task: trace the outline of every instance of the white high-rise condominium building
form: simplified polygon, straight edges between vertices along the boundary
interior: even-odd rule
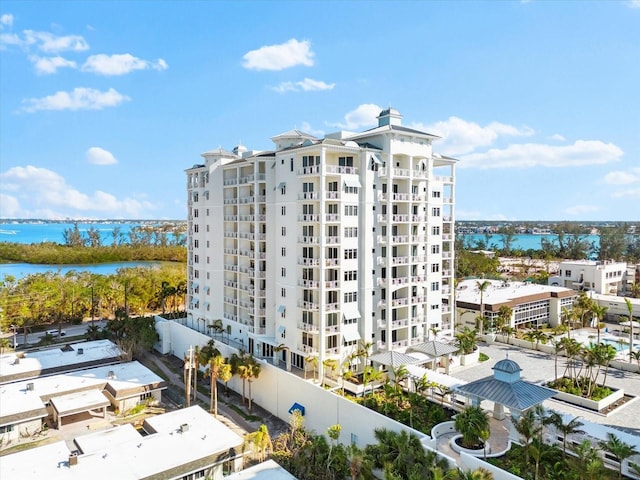
[[[273,137],[274,151],[249,151],[240,145],[231,152],[219,148],[202,154],[204,162],[186,170],[188,195],[188,295],[187,324],[203,332],[222,327],[225,339],[237,342],[256,357],[271,357],[288,367],[305,368],[305,358],[317,354],[319,365],[330,358],[343,362],[358,348],[369,344],[372,350],[401,350],[432,338],[435,332],[452,333],[453,319],[455,159],[432,153],[432,142],[440,137],[400,125],[402,117],[393,107],[380,112],[378,126],[360,133],[338,132],[319,139],[294,129]]]

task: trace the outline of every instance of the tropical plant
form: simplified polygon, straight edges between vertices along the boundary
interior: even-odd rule
[[[605,327],[605,325],[603,322],[609,307],[601,306],[596,302],[592,306],[592,312],[593,316],[596,321],[597,337],[597,343],[600,343],[600,335],[601,329]]]
[[[563,440],[563,457],[566,457],[567,439],[569,436],[574,435],[584,434],[585,432],[579,428],[585,424],[577,419],[580,417],[575,417],[566,422],[563,415],[557,412],[552,411],[549,416],[548,423],[554,426],[558,432],[562,434]]]
[[[305,358],[305,363],[311,365],[313,370],[313,378],[314,384],[316,381],[316,373],[318,368],[319,362],[319,360],[318,355],[310,355]],[[305,369],[305,380],[306,378],[306,373],[307,371],[305,367]]]
[[[474,329],[470,329],[467,325],[462,330],[455,334],[456,344],[459,349],[460,353],[464,355],[471,354],[476,348],[478,340],[478,331]]]
[[[628,312],[629,334],[629,362],[631,363],[633,359],[633,348],[634,344],[633,327],[634,323],[633,316],[633,306],[630,300],[625,297],[624,299]]]
[[[221,370],[225,364],[224,358],[219,353],[209,358],[207,372],[210,378],[210,412],[214,413],[214,417],[217,417],[218,410],[217,381]]]
[[[511,417],[512,422],[516,431],[519,435],[522,441],[525,454],[525,464],[529,464],[530,446],[532,440],[538,436],[542,428],[537,419],[536,414],[532,409],[530,409],[522,413],[521,417],[518,419]]]
[[[376,369],[370,365],[366,365],[363,374],[363,394],[366,394],[366,389],[368,384],[371,383],[372,385],[371,391],[373,394],[374,387],[373,383],[381,380],[384,374],[381,370]]]
[[[257,431],[245,435],[242,447],[243,453],[248,447],[252,452],[252,456],[260,462],[264,462],[268,451],[273,449],[272,441],[266,425],[262,423]]]
[[[628,458],[640,453],[635,445],[631,445],[624,442],[614,435],[610,433],[607,433],[607,440],[598,442],[599,447],[613,455],[618,463],[618,479],[622,479],[622,472],[623,462]]]
[[[463,411],[457,414],[454,421],[454,427],[462,436],[462,445],[466,448],[476,448],[481,441],[480,438],[484,436],[484,432],[489,430],[489,421],[487,413],[478,406],[469,406]]]

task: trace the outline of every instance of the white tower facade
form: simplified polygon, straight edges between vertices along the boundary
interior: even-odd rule
[[[239,146],[232,152],[219,149],[201,154],[205,162],[186,170],[188,197],[188,288],[187,323],[202,332],[223,326],[224,336],[257,357],[270,357],[289,368],[305,368],[305,359],[316,355],[320,368],[325,360],[352,361],[354,370],[360,367],[353,353],[358,349],[404,351],[407,347],[427,341],[437,332],[453,333],[455,159],[433,154],[431,143],[439,137],[402,126],[402,116],[391,107],[380,114],[378,127],[360,133],[337,132],[322,139],[294,130],[273,137],[274,150],[258,152]]]

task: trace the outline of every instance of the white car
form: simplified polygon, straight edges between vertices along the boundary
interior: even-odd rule
[[[66,334],[65,330],[60,330],[60,332],[57,330],[59,329],[49,329],[51,330],[47,330],[46,333],[47,335],[58,336],[59,333],[59,337],[60,336],[65,336]]]

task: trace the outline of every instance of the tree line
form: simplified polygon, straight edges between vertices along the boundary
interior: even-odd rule
[[[185,311],[185,300],[187,293],[186,273],[184,264],[164,264],[157,267],[130,267],[118,269],[115,274],[99,275],[84,271],[70,271],[64,274],[57,272],[48,272],[29,275],[19,280],[11,276],[6,276],[0,283],[1,326],[3,331],[7,331],[11,325],[16,325],[25,336],[29,332],[43,330],[50,326],[59,326],[69,323],[79,323],[86,319],[114,319],[118,311],[122,311],[122,318],[144,315],[150,312],[176,313]]]

